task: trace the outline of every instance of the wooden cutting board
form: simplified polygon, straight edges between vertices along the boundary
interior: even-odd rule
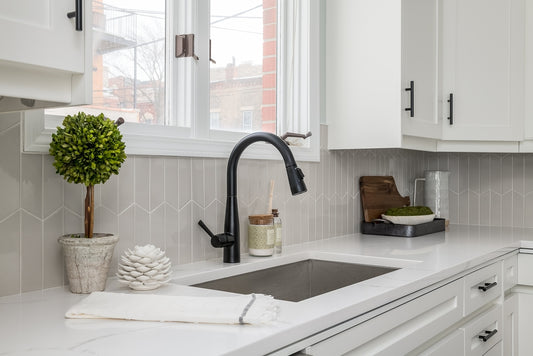
[[[393,176],[362,176],[360,179],[360,192],[365,222],[370,222],[377,218],[381,218],[381,214],[385,213],[387,209],[391,208],[409,206],[410,204],[410,197],[402,197],[399,193],[394,180]]]

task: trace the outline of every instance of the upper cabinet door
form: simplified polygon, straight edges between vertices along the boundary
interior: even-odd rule
[[[442,0],[443,23],[442,38],[442,70],[443,140],[453,140],[517,141],[522,139],[524,114],[524,0]],[[450,94],[454,95],[450,102]]]
[[[77,0],[1,0],[0,5],[0,112],[7,112],[52,107],[87,104],[91,102],[92,92],[92,15],[92,2],[88,0],[81,0],[78,5],[82,8],[81,14],[82,24],[81,32],[76,30],[76,17],[68,18],[67,13],[75,12]]]
[[[439,21],[438,0],[402,0],[402,133],[406,135],[419,136],[430,138],[440,138],[442,130],[439,122],[438,89],[438,29]]]
[[[530,140],[533,139],[533,2],[530,1],[526,3],[526,36],[525,41],[526,45],[525,52],[525,81],[526,79],[525,88],[525,138]]]
[[[401,121],[399,109],[401,102],[399,89],[401,85],[401,2],[396,0],[336,0],[326,2],[326,52],[325,56],[326,108],[328,127],[328,149],[380,148],[401,147]]]
[[[21,64],[31,65],[76,73],[84,73],[84,31],[75,31],[75,18],[67,19],[67,13],[75,10],[75,0],[1,0],[0,5],[0,60]]]

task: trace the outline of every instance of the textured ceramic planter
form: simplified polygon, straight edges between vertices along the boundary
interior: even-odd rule
[[[70,290],[74,293],[90,293],[94,291],[104,291],[111,260],[113,255],[114,248],[119,238],[111,234],[94,234],[94,238],[76,237],[72,236],[79,236],[70,234],[59,237],[58,242],[62,244]]]

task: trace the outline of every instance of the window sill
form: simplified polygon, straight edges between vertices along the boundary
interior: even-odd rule
[[[125,125],[121,127],[126,145],[127,155],[175,156],[221,158],[228,158],[236,142],[223,140],[179,138],[174,136],[160,134],[156,135],[148,135],[137,128]],[[34,110],[21,113],[23,120],[23,153],[48,153],[52,135],[61,121],[53,120],[43,120],[44,114],[42,110]],[[320,158],[320,136],[318,127],[313,136],[307,139],[312,141],[310,147],[290,146],[295,158],[298,161],[318,162]],[[241,157],[249,159],[269,159],[273,160],[282,159],[274,147],[268,144],[256,143],[246,150]]]

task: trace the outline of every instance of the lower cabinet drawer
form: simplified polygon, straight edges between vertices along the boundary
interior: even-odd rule
[[[502,317],[502,309],[501,305],[495,305],[460,328],[463,329],[465,334],[465,356],[479,356],[484,355],[502,340],[502,328],[503,324]]]
[[[485,352],[484,356],[510,356],[508,355],[504,355],[503,352],[503,342],[499,342],[494,346],[486,353]]]
[[[306,354],[316,356],[325,355],[329,356],[334,355],[403,355],[414,349],[461,319],[463,310],[463,297],[462,280],[457,280],[429,293],[415,299],[385,313],[311,346],[306,349]]]
[[[464,277],[465,287],[464,285],[465,295],[465,311],[464,315],[466,316],[495,299],[499,297],[502,293],[503,288],[502,284],[502,262],[497,262],[473,272]]]
[[[426,350],[417,355],[424,356],[460,356],[464,355],[464,329],[458,329],[451,334],[436,343]]]

